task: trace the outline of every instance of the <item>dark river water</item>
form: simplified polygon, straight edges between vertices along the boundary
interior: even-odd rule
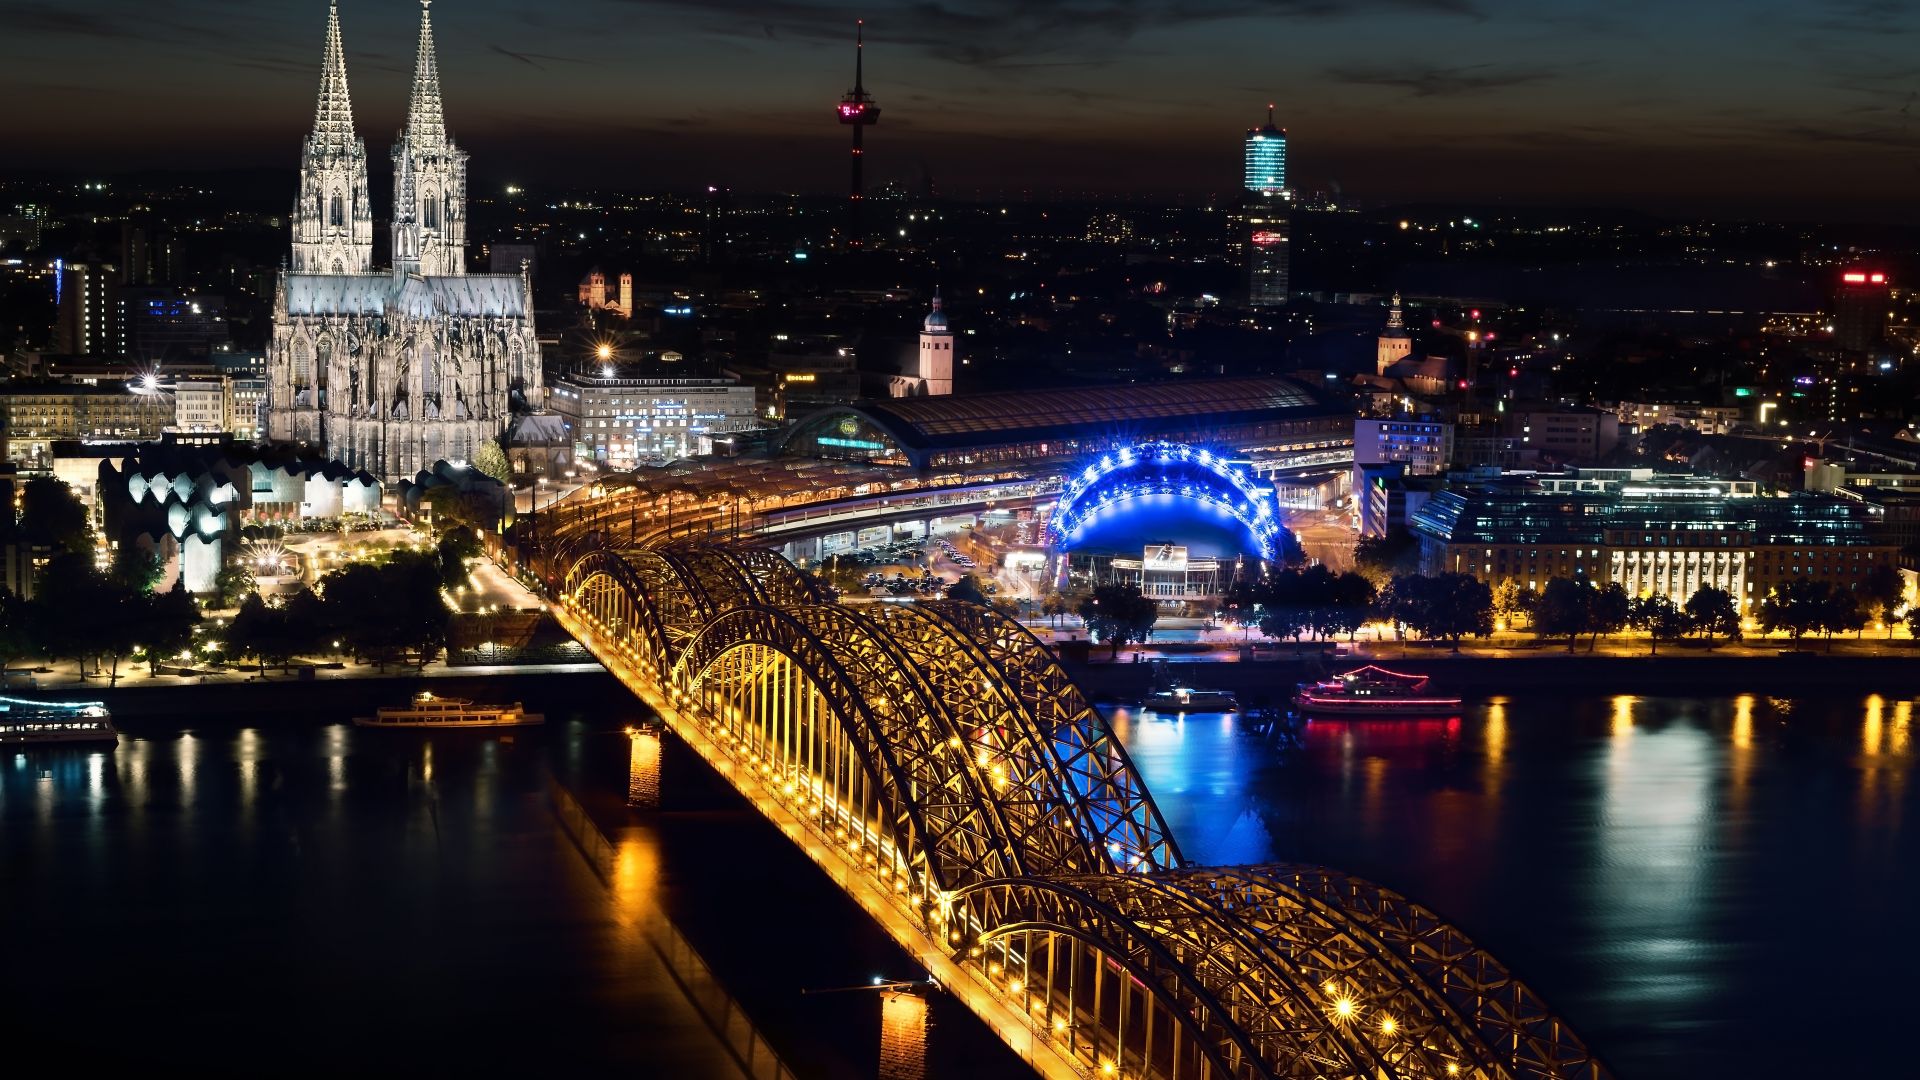
[[[118,749],[0,752],[0,1021],[10,1064],[41,1063],[85,1076],[106,1068],[236,1074],[572,1075],[603,1067],[636,1076],[738,1076],[705,1020],[728,995],[800,1077],[873,1077],[882,1028],[878,995],[846,987],[919,973],[785,841],[670,739],[664,748],[660,811],[627,810],[632,705],[615,700],[602,709],[551,712],[547,728],[511,737],[362,731],[298,709],[246,721],[158,718],[126,722]],[[1403,891],[1454,921],[1544,995],[1623,1077],[1910,1075],[1905,1033],[1920,943],[1906,923],[1920,889],[1910,701],[1853,695],[1835,699],[1528,697],[1475,702],[1458,721],[1311,723],[1300,747],[1278,748],[1221,717],[1114,716],[1187,857],[1200,862],[1310,861],[1338,866]],[[935,994],[925,1041],[934,1078],[1019,1075],[1018,1063],[961,1009]],[[553,791],[593,821],[584,840],[557,827]]]

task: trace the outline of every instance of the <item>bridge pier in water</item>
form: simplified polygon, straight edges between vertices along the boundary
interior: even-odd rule
[[[1504,968],[1431,912],[1389,891],[1325,868],[1285,865],[1210,870],[1186,864],[1117,739],[1043,645],[1012,617],[960,601],[850,608],[823,601],[811,580],[771,553],[693,547],[591,552],[569,567],[555,615],[675,732],[812,859],[931,974],[1043,1076],[1064,1078],[1485,1077],[1596,1080],[1606,1074],[1580,1041]],[[648,753],[657,798],[657,750],[635,741],[631,792],[645,798]]]

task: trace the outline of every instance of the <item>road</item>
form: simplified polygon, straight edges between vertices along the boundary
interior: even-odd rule
[[[1283,520],[1284,525],[1297,536],[1309,559],[1320,562],[1336,573],[1353,569],[1355,536],[1349,518],[1343,511],[1309,511],[1288,511]]]

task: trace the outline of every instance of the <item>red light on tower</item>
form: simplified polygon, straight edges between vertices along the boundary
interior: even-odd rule
[[[861,247],[859,210],[863,197],[862,165],[863,157],[863,127],[877,123],[881,109],[863,87],[864,20],[858,20],[856,26],[856,82],[836,107],[837,122],[852,128],[851,179],[847,226],[848,247]]]
[[[1469,314],[1471,319],[1477,321],[1481,319],[1482,314],[1479,309],[1472,309]]]

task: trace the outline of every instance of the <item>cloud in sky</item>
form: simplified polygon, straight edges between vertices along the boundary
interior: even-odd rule
[[[1557,72],[1543,68],[1503,67],[1491,64],[1478,64],[1455,67],[1441,67],[1417,62],[1391,67],[1364,66],[1328,68],[1324,74],[1331,80],[1355,85],[1381,87],[1403,90],[1415,97],[1454,96],[1508,88],[1546,81],[1557,77]]]
[[[1577,179],[1582,198],[1645,187],[1644,158],[1704,144],[1754,162],[1742,175],[1687,158],[1700,173],[1672,181],[1747,196],[1770,185],[1796,200],[1821,183],[1908,185],[1917,162],[1907,120],[1920,80],[1910,53],[1920,5],[1864,0],[1812,6],[1790,0],[1236,0],[867,0],[581,0],[565,5],[469,0],[433,8],[451,121],[477,147],[542,146],[542,154],[509,152],[514,165],[585,183],[679,185],[690,177],[833,190],[845,155],[829,109],[849,80],[852,21],[867,18],[868,84],[887,110],[868,143],[872,176],[929,165],[951,184],[1035,189],[1091,181],[1135,189],[1221,190],[1232,183],[1240,133],[1274,100],[1294,140],[1292,172],[1309,185],[1336,179],[1358,196],[1411,197],[1442,182],[1435,167],[1449,147],[1555,146],[1555,170],[1523,167],[1480,175],[1490,197],[1551,198]],[[326,0],[87,0],[0,0],[0,77],[24,104],[10,133],[15,159],[36,166],[176,163],[183,157],[213,165],[283,164],[310,117]],[[404,104],[417,7],[389,0],[341,0],[357,114],[371,144],[388,137]],[[1789,156],[1819,142],[1826,159],[1816,171]],[[84,100],[44,89],[78,82],[92,90]]]

